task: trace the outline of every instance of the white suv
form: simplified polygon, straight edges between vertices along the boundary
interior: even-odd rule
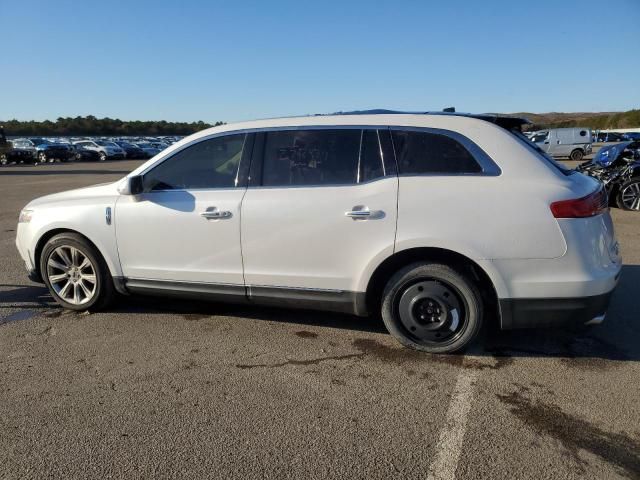
[[[519,133],[523,120],[487,115],[431,114],[386,114],[319,116],[258,121],[210,128],[176,143],[117,183],[79,189],[35,199],[20,214],[16,243],[32,279],[41,279],[61,306],[76,310],[103,308],[116,292],[169,295],[346,312],[358,315],[380,314],[389,330],[402,344],[428,352],[457,351],[472,342],[484,322],[498,322],[502,329],[602,322],[622,266],[604,193],[598,181],[559,166]]]

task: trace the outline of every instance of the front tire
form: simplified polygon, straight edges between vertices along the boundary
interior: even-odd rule
[[[619,208],[631,211],[640,211],[640,177],[634,177],[621,185],[616,196],[616,202]]]
[[[100,152],[99,155],[99,161],[102,162],[106,161],[107,160],[107,156],[106,153],[102,152]]]
[[[430,263],[414,263],[402,269],[392,276],[384,289],[382,301],[382,318],[389,332],[403,345],[418,350],[431,353],[452,353],[463,349],[475,340],[482,326],[483,302],[478,288],[470,279],[446,265]]]
[[[47,161],[47,156],[45,152],[40,152],[37,154],[37,158],[35,164],[42,163],[46,163]]]
[[[54,236],[45,244],[40,259],[40,270],[42,277],[52,296],[62,307],[72,310],[81,311],[92,309],[98,310],[108,305],[112,300],[115,294],[113,280],[104,260],[98,251],[81,235],[74,233],[63,233]]]
[[[584,153],[583,151],[579,149],[576,149],[572,151],[570,155],[570,159],[574,161],[582,161],[582,160],[584,157]]]

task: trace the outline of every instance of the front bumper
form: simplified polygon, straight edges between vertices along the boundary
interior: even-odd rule
[[[499,304],[501,316],[501,329],[564,327],[575,327],[590,324],[597,324],[603,322],[613,290],[603,294],[588,297],[566,298],[555,298],[545,299],[541,298],[525,299],[500,299]]]

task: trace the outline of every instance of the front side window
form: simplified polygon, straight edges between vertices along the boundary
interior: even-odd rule
[[[539,132],[533,135],[531,141],[535,143],[539,143],[544,141],[548,138],[549,132],[544,131],[546,132]]]
[[[300,130],[267,132],[264,147],[262,186],[346,185],[366,182],[384,176],[380,147],[376,130],[344,129],[315,129],[311,130]]]
[[[482,169],[471,153],[458,141],[446,135],[426,132],[404,131],[392,131],[392,137],[398,165],[399,173],[407,175],[416,174],[468,174],[481,173]]]
[[[232,188],[237,186],[237,175],[243,151],[246,134],[235,134],[201,141],[180,151],[164,161],[144,175],[144,191],[188,189]]]

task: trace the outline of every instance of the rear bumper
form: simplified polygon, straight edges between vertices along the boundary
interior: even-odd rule
[[[501,318],[501,329],[509,329],[546,327],[573,327],[588,324],[595,324],[603,322],[613,290],[603,294],[588,297],[566,298],[554,298],[544,299],[540,298],[524,299],[501,299],[499,303]]]

